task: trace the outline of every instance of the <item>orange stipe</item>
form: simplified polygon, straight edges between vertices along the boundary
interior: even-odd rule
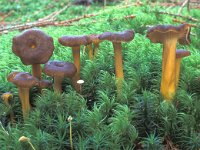
[[[33,45],[31,45],[31,48],[34,49],[36,47],[33,43]]]

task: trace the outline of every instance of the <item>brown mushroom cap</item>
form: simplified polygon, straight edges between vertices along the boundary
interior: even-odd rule
[[[45,64],[43,71],[46,74],[53,77],[60,77],[62,78],[67,77],[71,77],[75,74],[77,70],[74,64],[72,63],[67,62],[55,61],[49,61],[49,62]]]
[[[10,74],[9,74],[7,79],[10,83],[11,82],[17,86],[23,88],[29,88],[33,86],[37,86],[39,81],[37,81],[39,80],[31,75],[31,74],[23,72],[18,73],[14,72]]]
[[[58,39],[59,43],[65,46],[73,47],[83,45],[87,45],[92,42],[88,40],[90,39],[86,36],[63,36]]]
[[[99,35],[97,34],[90,34],[92,35],[88,35],[88,38],[91,40],[88,40],[92,43],[98,43],[102,41],[99,39]]]
[[[152,41],[150,42],[157,43],[162,43],[167,39],[171,39],[176,37],[178,40],[180,44],[189,44],[190,42],[189,34],[190,32],[190,26],[186,24],[184,24],[179,26],[163,25],[159,25],[148,29],[147,33],[147,37]]]
[[[13,52],[14,53],[18,56],[19,56],[23,64],[27,65],[36,64],[43,64],[47,62],[52,55],[53,53],[54,47],[53,42],[53,38],[49,36],[40,30],[36,29],[30,29],[23,32],[19,35],[14,37],[13,40],[13,44],[12,48]]]
[[[40,88],[44,88],[51,87],[52,86],[52,82],[48,80],[40,80],[39,82],[39,86]]]
[[[115,33],[110,32],[106,32],[100,35],[99,34],[99,39],[102,40],[108,40],[114,42],[128,42],[132,40],[133,40],[134,36],[134,31],[132,30],[126,30],[126,31]]]
[[[21,72],[15,71],[11,73],[7,76],[7,81],[12,82],[15,76],[19,73]]]
[[[190,55],[190,51],[186,50],[185,50],[180,49],[176,50],[176,58],[181,58],[186,57]]]

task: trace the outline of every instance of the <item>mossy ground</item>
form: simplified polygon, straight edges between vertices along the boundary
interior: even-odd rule
[[[100,14],[90,18],[86,18],[74,23],[70,26],[56,27],[52,26],[39,28],[54,38],[55,50],[50,60],[73,61],[70,48],[62,46],[58,43],[58,38],[63,35],[79,35],[100,34],[107,31],[116,32],[131,29],[135,31],[135,37],[133,41],[122,44],[125,81],[123,87],[123,93],[120,98],[116,98],[116,93],[114,67],[114,57],[112,43],[108,42],[101,42],[97,57],[92,61],[88,59],[87,53],[81,53],[81,77],[84,81],[82,95],[77,94],[73,89],[69,80],[65,80],[63,84],[64,92],[62,95],[53,94],[52,89],[46,90],[43,95],[38,95],[33,87],[31,91],[31,102],[33,106],[33,110],[30,115],[30,118],[23,124],[17,87],[7,81],[7,75],[14,70],[31,72],[31,67],[23,65],[18,57],[12,53],[12,40],[13,36],[17,35],[22,31],[14,31],[0,35],[0,56],[1,60],[0,67],[0,94],[10,91],[14,94],[12,109],[14,111],[17,122],[16,127],[11,127],[8,114],[10,109],[1,103],[0,116],[3,125],[0,129],[0,147],[3,149],[29,149],[29,145],[25,143],[19,143],[18,140],[22,135],[29,137],[37,150],[41,149],[65,149],[70,148],[69,137],[69,123],[67,119],[70,114],[73,118],[72,122],[73,132],[73,141],[75,149],[140,149],[142,144],[143,149],[162,149],[171,143],[175,147],[180,149],[197,150],[200,146],[200,65],[200,22],[189,22],[194,23],[198,26],[192,29],[191,44],[187,46],[177,45],[177,48],[186,49],[190,50],[191,56],[183,59],[181,66],[181,76],[177,93],[172,103],[165,102],[159,92],[161,76],[162,50],[162,45],[151,43],[146,37],[147,27],[162,24],[179,25],[172,21],[172,16],[154,13],[168,9],[171,13],[177,13],[178,7],[168,8],[157,5],[153,7],[149,4],[145,3],[141,6],[134,6],[124,7],[124,2],[114,2],[103,8],[102,4],[95,3],[89,7],[72,5],[67,9],[55,18],[58,20],[68,20],[85,14],[96,13]],[[0,2],[0,12],[6,13],[13,11],[10,17],[6,18],[5,22],[13,22],[24,23],[28,21],[32,22],[46,16],[68,4],[66,1],[33,1],[28,0],[22,1],[3,1]],[[190,13],[184,7],[182,15],[187,16],[191,16],[200,20],[200,10],[191,8]],[[124,17],[130,15],[135,15],[136,19],[125,19]],[[52,80],[50,77],[43,75],[43,77]]]

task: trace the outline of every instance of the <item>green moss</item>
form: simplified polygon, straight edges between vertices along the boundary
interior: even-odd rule
[[[29,146],[24,143],[19,143],[18,138],[24,135],[30,138],[36,149],[70,149],[69,134],[69,123],[67,119],[70,114],[73,118],[72,123],[74,148],[79,149],[137,149],[142,144],[144,148],[151,147],[160,148],[164,146],[165,142],[169,139],[180,148],[185,149],[194,149],[199,146],[198,136],[199,138],[200,116],[199,112],[200,105],[199,101],[200,97],[200,63],[199,22],[196,23],[198,27],[192,29],[191,44],[187,46],[177,45],[180,49],[189,49],[192,55],[182,60],[180,80],[176,95],[172,104],[165,103],[159,92],[161,76],[162,54],[162,45],[151,43],[146,37],[147,28],[159,24],[167,24],[178,25],[172,21],[173,17],[168,15],[162,15],[154,12],[163,11],[164,7],[158,6],[153,8],[149,5],[125,7],[121,8],[112,4],[103,9],[102,5],[97,5],[96,3],[89,7],[72,5],[55,18],[58,20],[66,20],[81,16],[90,13],[99,13],[98,15],[90,18],[86,18],[73,23],[69,26],[56,27],[52,26],[39,28],[54,38],[55,49],[51,59],[73,62],[71,48],[62,46],[58,41],[59,37],[65,35],[79,35],[100,34],[107,31],[116,32],[131,29],[135,31],[135,39],[128,43],[122,43],[123,60],[125,80],[123,84],[122,94],[120,97],[116,97],[114,55],[112,43],[106,41],[101,43],[99,49],[97,56],[93,61],[88,60],[87,53],[83,54],[83,45],[81,48],[81,77],[85,82],[82,87],[82,95],[77,94],[73,89],[69,80],[63,82],[64,93],[61,95],[54,94],[51,89],[45,91],[43,95],[38,95],[33,87],[31,91],[31,102],[33,105],[33,109],[28,120],[23,125],[21,111],[17,87],[7,81],[7,75],[14,70],[31,72],[31,66],[24,66],[21,62],[19,58],[12,53],[12,40],[13,36],[18,35],[21,31],[14,31],[0,35],[0,94],[9,91],[15,94],[12,105],[17,121],[16,127],[10,127],[10,121],[3,120],[9,118],[9,110],[3,108],[0,115],[0,121],[5,123],[4,128],[10,134],[8,135],[0,125],[0,147],[3,149],[29,149]],[[0,10],[5,14],[13,10],[12,14],[6,18],[6,22],[14,21],[23,23],[28,20],[35,21],[48,15],[66,6],[68,2],[63,0],[58,2],[54,0],[50,2],[37,0],[33,2],[28,0],[13,2],[13,0],[1,0],[0,5]],[[189,15],[187,10],[183,8],[183,15],[187,16],[191,15],[195,18],[200,18],[200,11],[192,8]],[[124,17],[130,15],[136,15],[136,19],[125,19]],[[170,9],[171,12],[177,13],[178,6]],[[44,75],[42,77],[52,80],[51,78]],[[0,104],[1,108],[5,105]],[[121,3],[115,3],[121,6]]]

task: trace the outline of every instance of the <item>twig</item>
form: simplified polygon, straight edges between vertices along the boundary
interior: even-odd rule
[[[35,27],[53,26],[68,26],[72,25],[72,23],[80,20],[85,18],[89,18],[98,15],[96,14],[88,14],[90,15],[85,15],[78,18],[68,20],[64,21],[56,21],[58,22],[52,21],[40,21],[29,23],[24,24],[20,25],[13,26],[6,28],[4,28],[0,29],[0,34],[4,33],[8,33],[9,31],[18,30],[23,30]],[[136,17],[134,15],[131,15],[123,17],[125,19],[132,19]],[[114,18],[112,19],[110,20],[112,21],[120,19],[118,18]],[[96,21],[91,21],[93,22],[89,22],[92,23],[96,23]],[[106,21],[105,19],[104,21]],[[99,20],[98,22],[100,22]]]
[[[46,20],[32,22],[30,23],[19,24],[11,26],[10,25],[8,26],[4,26],[0,27],[0,34],[4,33],[8,33],[9,31],[18,30],[23,30],[35,27],[53,26],[70,26],[71,24],[72,23],[80,20],[85,18],[89,18],[95,16],[112,11],[112,9],[108,9],[110,10],[105,10],[101,12],[99,12],[95,14],[89,14],[81,16],[77,18],[63,21]],[[138,6],[138,4],[133,4],[126,6],[122,6],[116,7],[120,9],[121,8],[127,8],[129,7]],[[131,17],[129,18],[133,17],[133,15],[128,17]]]
[[[9,12],[5,15],[1,17],[3,18],[1,19],[0,22],[2,22],[14,12],[13,10]]]
[[[176,2],[176,4],[172,3],[164,2],[166,3],[158,3],[160,4],[156,3],[150,3],[152,4],[166,7],[170,7],[181,6],[182,4],[182,2]],[[198,4],[198,2],[196,2],[195,5],[190,5],[190,8],[195,9],[199,9],[200,7]],[[191,1],[190,4],[191,4],[195,3]]]
[[[189,0],[185,0],[179,9],[177,14],[180,15],[181,12],[184,6],[188,3],[189,3]]]
[[[182,21],[177,19],[173,19],[173,22],[182,23],[183,24],[187,24],[191,26],[192,27],[199,27],[195,24],[191,24],[184,21]]]
[[[81,23],[75,24],[79,26],[83,25],[85,25],[83,26],[88,25],[96,23],[99,23],[106,22],[109,20],[99,20],[97,21],[93,21],[85,23]],[[132,19],[136,17],[135,15],[128,15],[130,16],[125,16],[122,18],[115,18],[111,19],[108,21],[113,21],[122,19],[126,19],[126,20],[128,19]]]
[[[179,17],[190,20],[195,22],[199,22],[199,20],[190,16],[185,16],[171,13],[167,12],[154,12],[156,13],[169,15],[177,17]]]
[[[40,9],[40,10],[34,12],[32,16],[34,16],[40,14],[40,13],[45,11],[49,9],[55,7],[51,4],[47,5],[44,9]]]
[[[57,16],[68,8],[70,8],[68,7],[72,4],[70,2],[69,4],[62,8],[61,10],[57,11],[54,12],[49,15],[44,17],[44,18],[39,19],[38,21],[50,20],[54,20],[56,16]]]
[[[22,24],[9,27],[6,27],[0,28],[0,34],[2,33],[6,33],[10,31],[17,30],[23,30],[35,27],[53,26],[65,26],[69,25],[73,22],[75,22],[85,18],[89,18],[97,15],[99,14],[89,14],[87,15],[86,15],[73,19],[62,21],[55,21],[49,20],[41,21],[37,21],[35,22]]]
[[[188,12],[190,12],[190,0],[188,0],[187,7]]]

